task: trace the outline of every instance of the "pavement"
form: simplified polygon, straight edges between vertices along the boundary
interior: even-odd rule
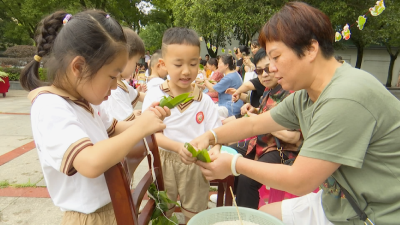
[[[58,207],[54,206],[46,187],[32,135],[30,119],[30,102],[27,98],[28,92],[21,90],[9,90],[5,98],[0,97],[0,225],[49,225],[60,224],[63,214]],[[144,160],[136,170],[134,175],[135,187],[140,179],[148,170],[147,160]],[[177,213],[180,223],[183,223],[183,214]],[[208,207],[212,208],[216,205],[210,202]],[[138,104],[135,109],[140,109],[142,104]]]

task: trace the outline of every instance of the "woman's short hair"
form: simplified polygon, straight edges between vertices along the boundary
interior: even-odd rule
[[[273,16],[270,19],[263,27],[259,37],[259,44],[265,48],[267,42],[280,41],[290,48],[300,57],[304,56],[304,50],[312,44],[312,40],[316,40],[318,43],[323,56],[327,59],[331,58],[334,54],[333,42],[334,40],[334,32],[329,17],[319,10],[305,3],[299,2],[290,2],[285,4],[285,6]]]

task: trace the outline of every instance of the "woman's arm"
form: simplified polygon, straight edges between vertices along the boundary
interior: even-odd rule
[[[293,131],[284,130],[280,131],[272,132],[271,134],[281,140],[287,143],[294,144],[295,144],[299,141],[301,136],[299,131]]]
[[[259,115],[232,121],[220,127],[213,129],[217,135],[218,143],[229,143],[237,141],[242,140],[249,137],[281,130],[286,130],[288,129],[280,125],[273,120],[269,112],[266,112]],[[214,138],[213,134],[209,130],[207,132],[191,141],[191,144],[198,149],[206,148],[210,145],[214,145]],[[264,125],[268,123],[268,126]]]
[[[212,91],[216,91],[213,89],[213,86],[216,84],[212,84],[208,79],[204,79],[204,84],[208,89],[210,92]]]

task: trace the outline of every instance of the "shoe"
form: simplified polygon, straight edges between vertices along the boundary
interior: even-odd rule
[[[210,196],[210,201],[216,204],[217,203],[218,195],[217,194],[213,194],[211,195]],[[224,195],[223,204],[225,204],[225,193]]]
[[[214,203],[217,203],[217,198],[218,198],[217,194],[214,194],[210,195],[210,201]]]

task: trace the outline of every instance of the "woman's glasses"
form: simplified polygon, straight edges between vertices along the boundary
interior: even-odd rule
[[[272,73],[269,71],[269,66],[268,66],[262,69],[257,69],[257,68],[253,71],[258,75],[262,75],[263,73],[264,72],[268,74]]]

